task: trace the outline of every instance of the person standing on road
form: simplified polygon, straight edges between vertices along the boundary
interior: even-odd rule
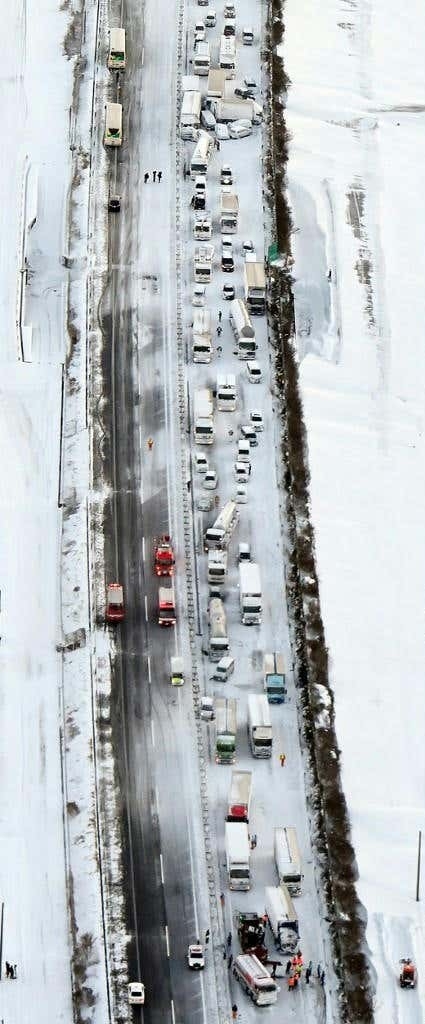
[[[161,182],[162,176],[162,171],[158,171],[157,174],[157,178],[159,183]]]
[[[325,973],[324,969],[323,969],[320,976],[320,983],[322,987],[324,987],[325,981]]]
[[[210,936],[210,929],[207,929],[205,935],[205,944],[206,946],[209,942]]]
[[[306,973],[305,976],[306,980],[306,984],[310,984],[309,983],[313,968],[312,961],[310,961],[306,969]]]
[[[285,766],[286,756],[284,753],[281,753],[280,756],[280,763],[281,767],[283,767]]]
[[[156,179],[156,175],[157,173],[155,169],[152,173],[153,175],[153,181],[155,184]]]
[[[230,930],[227,937],[227,947],[230,949],[232,942],[232,934]]]
[[[233,956],[232,953],[229,954],[227,965],[229,970],[231,969],[233,960]]]
[[[149,172],[145,172],[144,175],[144,182],[145,184],[148,183],[149,179]]]
[[[219,323],[221,323],[222,317],[222,312],[220,309],[218,312],[218,317]]]
[[[292,965],[291,960],[288,960],[286,966],[286,972],[285,972],[287,976],[290,974]]]

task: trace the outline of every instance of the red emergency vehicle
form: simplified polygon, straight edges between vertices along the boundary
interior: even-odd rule
[[[155,540],[154,545],[154,571],[157,576],[172,576],[174,572],[175,557],[170,536],[165,533]]]
[[[160,626],[174,626],[176,622],[175,599],[173,586],[169,587],[159,587],[158,604],[158,622]]]
[[[123,588],[121,584],[117,583],[110,583],[107,588],[106,603],[106,622],[113,624],[123,621],[125,617],[125,610],[123,592]]]

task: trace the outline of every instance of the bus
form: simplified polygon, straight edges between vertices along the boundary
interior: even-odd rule
[[[221,37],[220,44],[219,65],[226,73],[226,78],[234,77],[236,68],[236,48],[235,37],[222,35]]]
[[[124,70],[126,66],[125,30],[122,28],[114,28],[110,30],[109,52],[108,59],[108,69],[117,71]]]
[[[105,132],[104,139],[104,145],[116,147],[122,145],[122,108],[121,104],[115,103],[107,103],[106,106]]]

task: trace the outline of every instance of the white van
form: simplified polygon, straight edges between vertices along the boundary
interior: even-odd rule
[[[247,122],[235,121],[228,124],[227,129],[228,127],[229,138],[234,139],[239,139],[250,136],[252,133],[252,125]]]
[[[252,27],[244,27],[242,31],[242,41],[244,45],[253,45],[254,39],[254,33]]]
[[[215,10],[211,10],[206,14],[204,20],[206,28],[207,27],[215,27],[216,25],[216,14]]]
[[[262,378],[262,371],[260,366],[257,361],[247,361],[246,368],[247,366],[247,372],[248,380],[252,383],[256,383],[261,382]]]

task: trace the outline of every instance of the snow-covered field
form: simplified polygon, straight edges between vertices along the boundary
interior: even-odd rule
[[[425,84],[422,49],[425,20],[424,7],[416,3],[402,9],[381,0],[298,4],[290,0],[285,4],[284,64],[292,82],[288,98],[287,124],[292,137],[288,175],[295,231],[293,237],[296,316],[311,475],[311,507],[315,527],[322,610],[331,661],[331,683],[335,693],[337,736],[342,751],[343,785],[347,796],[360,875],[358,890],[369,916],[368,937],[378,978],[376,1020],[421,1020],[425,981],[419,977],[419,993],[396,993],[397,959],[408,954],[423,963],[425,949],[422,904],[415,901],[418,831],[423,828],[425,783],[424,596],[425,545],[422,519],[425,499],[424,424],[425,349],[423,343],[425,254],[423,191]]]

